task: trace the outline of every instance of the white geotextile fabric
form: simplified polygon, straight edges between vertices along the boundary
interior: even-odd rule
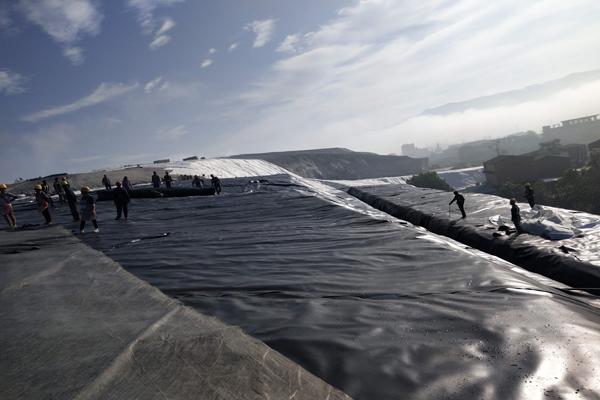
[[[600,228],[600,218],[590,218],[590,215],[582,213],[581,217],[573,215],[565,211],[553,208],[544,207],[536,204],[533,209],[522,210],[526,205],[521,208],[521,213],[522,220],[521,224],[523,231],[530,234],[540,236],[552,240],[557,240],[566,239],[581,235],[591,230],[596,230]],[[514,224],[510,220],[510,219],[500,215],[495,215],[489,218],[490,223],[497,226],[505,226],[514,228]]]

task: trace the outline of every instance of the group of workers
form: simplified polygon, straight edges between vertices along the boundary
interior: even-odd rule
[[[521,225],[520,209],[515,198],[510,198],[509,203],[511,206],[511,220],[515,226],[516,230],[519,234],[523,232]],[[458,192],[459,191],[454,191],[454,198],[450,201],[449,206],[456,202],[459,209],[462,215],[462,218],[466,218],[466,213],[464,207],[465,201],[465,197]],[[526,183],[524,197],[532,209],[535,205],[535,198],[534,191],[530,183]]]
[[[95,200],[91,193],[91,189],[87,186],[81,187],[81,196],[79,200],[70,185],[68,178],[65,176],[60,179],[56,177],[53,183],[53,188],[61,204],[68,204],[74,222],[80,222],[80,233],[84,232],[86,221],[91,221],[95,232],[100,232],[96,218],[96,207]],[[126,175],[121,181],[116,181],[114,190],[110,180],[106,174],[102,177],[102,184],[107,190],[112,191],[117,214],[115,220],[120,220],[122,215],[126,221],[128,217],[128,205],[130,201],[129,191],[133,188],[131,182]],[[34,196],[37,207],[44,219],[45,225],[52,224],[52,217],[49,208],[55,206],[50,192],[50,188],[46,180],[42,181],[34,186]],[[16,218],[12,204],[18,197],[9,192],[7,184],[0,184],[0,209],[9,227],[16,228],[17,224]],[[219,178],[211,174],[211,185],[217,195],[221,193],[221,183]],[[192,187],[204,188],[204,176],[195,175],[192,183]],[[173,179],[167,170],[162,180],[167,188],[172,188]],[[161,184],[161,179],[154,170],[151,181],[154,188],[159,188]]]

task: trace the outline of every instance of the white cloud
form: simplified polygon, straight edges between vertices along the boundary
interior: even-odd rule
[[[0,69],[0,94],[13,95],[23,93],[26,91],[24,84],[28,80],[19,74],[6,69]]]
[[[138,20],[145,34],[151,34],[156,28],[157,23],[154,16],[154,13],[157,8],[172,6],[186,0],[128,0],[127,5],[138,13]]]
[[[293,34],[291,35],[287,35],[280,45],[279,46],[276,51],[280,52],[289,53],[293,53],[297,51],[296,46],[300,39],[300,35],[298,34]]]
[[[52,39],[63,46],[63,54],[73,62],[76,65],[83,63],[83,54],[81,48],[75,46],[85,34],[94,35],[99,34],[102,15],[93,0],[19,0],[18,9],[22,12],[26,19],[42,28]]]
[[[94,106],[125,94],[137,88],[138,84],[108,83],[102,83],[90,94],[69,104],[55,107],[40,111],[24,116],[21,120],[28,122],[37,122],[49,118],[74,112],[84,108]]]
[[[208,54],[212,54],[210,55],[217,53],[218,50],[215,48],[211,48],[208,50]]]
[[[84,61],[83,51],[82,48],[75,46],[71,47],[65,47],[63,50],[63,55],[69,59],[74,65],[81,65]]]
[[[171,37],[167,35],[162,35],[154,38],[154,40],[149,44],[149,48],[153,50],[157,49],[169,43],[171,39]]]
[[[150,49],[155,50],[167,44],[171,41],[171,36],[167,34],[169,32],[175,27],[176,23],[172,18],[168,17],[164,18],[162,24],[157,27],[158,23],[154,15],[155,9],[162,7],[171,6],[186,0],[128,0],[127,5],[138,13],[138,21],[140,24],[145,35],[152,35],[155,37],[149,45]]]
[[[170,128],[162,128],[157,131],[157,138],[161,140],[176,140],[186,135],[188,132],[184,125],[180,125]]]
[[[229,46],[228,51],[230,52],[234,50],[238,47],[238,43],[233,43]]]
[[[211,59],[205,59],[201,64],[201,68],[206,68],[213,64],[214,61]]]
[[[158,36],[163,35],[170,31],[176,24],[174,20],[168,17],[164,19],[163,23],[156,33],[155,32],[155,36]]]
[[[254,48],[258,48],[262,47],[269,42],[274,31],[276,21],[273,19],[269,19],[265,20],[256,20],[249,23],[244,27],[245,30],[253,32],[255,35],[255,39],[253,45]]]
[[[161,76],[158,77],[148,82],[144,87],[144,91],[147,93],[160,92],[165,90],[169,88],[169,83]]]
[[[600,26],[596,21],[600,11],[600,3],[594,0],[576,0],[566,3],[559,0],[508,0],[483,4],[477,0],[402,2],[387,0],[363,0],[339,11],[336,17],[321,26],[318,30],[301,35],[293,44],[296,53],[275,62],[263,78],[253,84],[231,105],[250,122],[239,133],[248,139],[243,143],[240,137],[232,138],[241,146],[256,143],[293,147],[342,145],[387,153],[397,150],[405,140],[426,144],[439,139],[438,131],[429,120],[411,118],[432,107],[513,89],[562,77],[577,71],[593,70],[600,66],[600,53],[589,50],[600,47]],[[483,136],[491,129],[485,126],[483,117],[472,118],[464,114],[465,124],[449,123],[444,135],[457,141],[477,131]],[[496,112],[521,130],[540,127],[524,125],[554,118],[541,107],[530,108],[537,113],[534,120],[515,108]],[[500,119],[485,113],[491,128]],[[586,112],[591,107],[579,102],[576,108]],[[505,135],[514,132],[507,124],[502,124]],[[410,125],[402,122],[411,119]]]

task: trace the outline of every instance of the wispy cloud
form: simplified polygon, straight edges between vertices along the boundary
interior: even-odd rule
[[[208,54],[212,55],[213,54],[217,53],[218,50],[215,48],[211,48],[208,50]]]
[[[169,88],[169,83],[161,76],[158,77],[148,82],[144,87],[144,91],[147,93],[160,92],[165,90]]]
[[[184,125],[174,126],[176,127],[166,128],[162,128],[157,131],[156,137],[161,140],[176,140],[186,135],[188,132]]]
[[[163,23],[156,33],[154,34],[157,36],[163,35],[170,31],[171,29],[175,27],[176,24],[174,20],[168,17],[164,19]]]
[[[108,83],[102,83],[90,94],[69,104],[54,107],[40,111],[25,116],[21,119],[26,122],[38,122],[42,120],[70,113],[89,107],[94,106],[125,94],[137,88],[138,84]]]
[[[27,80],[26,78],[19,74],[6,69],[0,69],[0,93],[7,95],[13,95],[23,93],[26,91],[25,86],[24,86]]]
[[[527,2],[511,0],[483,4],[474,0],[408,2],[364,0],[340,10],[335,17],[315,30],[290,39],[296,52],[275,62],[265,75],[238,98],[253,114],[252,122],[240,131],[251,143],[274,143],[287,147],[340,145],[388,152],[408,140],[428,144],[439,140],[441,130],[432,128],[431,120],[411,119],[426,109],[448,103],[522,87],[567,75],[574,72],[599,68],[600,54],[589,49],[600,48],[600,26],[595,21],[600,13],[600,3],[594,0],[577,0],[567,3],[556,0],[534,0]],[[491,113],[479,114],[480,118],[467,113],[461,115],[466,124],[451,123],[444,135],[460,141],[465,131],[486,133],[484,118],[493,126],[501,118],[492,118]],[[515,119],[510,118],[510,111],[494,110],[515,127],[518,119],[533,121],[515,108]],[[554,118],[542,106],[530,108],[537,113],[536,121]],[[289,40],[280,50],[288,49]]]
[[[266,20],[256,20],[249,23],[243,28],[247,31],[253,32],[255,35],[255,39],[253,45],[254,48],[259,48],[264,46],[269,42],[274,31],[276,19],[268,19]]]
[[[201,68],[206,68],[213,64],[214,61],[211,59],[205,59],[201,64]]]
[[[233,51],[238,47],[238,43],[233,43],[229,46],[228,50],[229,52]]]
[[[154,40],[149,44],[149,48],[153,50],[157,49],[169,43],[171,39],[171,37],[167,35],[162,35],[154,38]]]
[[[186,0],[128,0],[127,5],[138,13],[138,21],[140,24],[145,35],[153,35],[153,39],[149,45],[150,49],[155,50],[167,44],[171,41],[171,37],[168,33],[175,27],[176,23],[172,18],[168,17],[164,18],[160,26],[154,14],[156,9],[162,7],[171,6]]]
[[[55,41],[63,46],[63,54],[75,65],[79,65],[84,61],[83,50],[76,45],[84,35],[95,35],[99,33],[101,21],[103,17],[98,8],[97,3],[91,0],[20,0],[18,7],[27,20],[37,25]]]
[[[300,35],[298,34],[293,34],[291,35],[287,35],[280,45],[279,46],[276,51],[279,52],[288,53],[292,53],[296,52],[296,46],[300,39]]]
[[[145,34],[149,34],[155,31],[156,29],[157,22],[155,18],[154,13],[158,8],[172,6],[178,3],[184,2],[186,0],[128,0],[127,2],[128,6],[137,12],[138,20]]]

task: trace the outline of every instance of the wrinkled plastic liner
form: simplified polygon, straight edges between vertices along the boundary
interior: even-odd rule
[[[474,250],[420,228],[404,225],[392,218],[379,219],[321,200],[319,194],[288,182],[244,183],[226,188],[221,196],[133,200],[130,206],[130,221],[113,221],[115,213],[109,202],[97,204],[101,234],[85,233],[82,240],[118,261],[126,269],[182,302],[232,325],[237,325],[312,372],[357,399],[410,399],[537,398],[549,393],[556,396],[590,398],[600,395],[600,346],[600,315],[592,297],[575,297],[564,285]],[[56,219],[68,223],[68,210],[57,212]]]
[[[527,234],[517,235],[499,235],[496,226],[490,224],[489,217],[499,214],[504,214],[506,219],[510,219],[510,208],[507,200],[494,196],[478,194],[466,194],[465,208],[468,216],[464,220],[454,204],[454,208],[447,206],[454,194],[442,191],[418,188],[403,184],[368,187],[350,187],[347,192],[374,207],[391,215],[427,229],[431,232],[449,237],[464,244],[504,259],[532,271],[577,288],[581,288],[596,294],[600,294],[600,266],[592,264],[598,262],[600,247],[600,230],[586,234],[581,237],[558,241],[550,241],[541,237]],[[520,205],[525,209],[530,206]]]

